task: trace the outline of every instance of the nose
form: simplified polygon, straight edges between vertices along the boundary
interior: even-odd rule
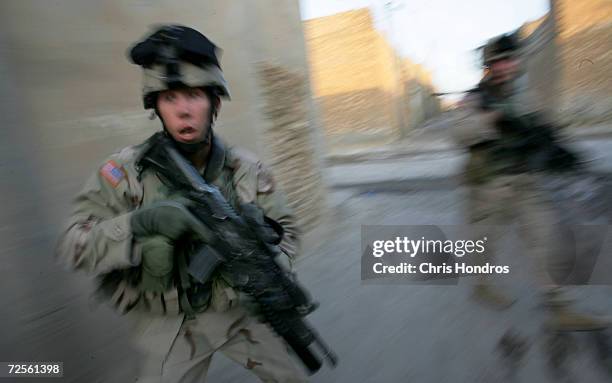
[[[176,110],[178,117],[182,118],[186,118],[191,116],[191,110],[189,101],[182,95],[177,97]]]

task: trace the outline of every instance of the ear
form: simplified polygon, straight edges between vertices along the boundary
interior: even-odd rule
[[[218,115],[222,105],[221,99],[218,97],[214,97],[213,100],[213,111],[214,109],[213,116],[213,117],[215,121],[218,117]]]

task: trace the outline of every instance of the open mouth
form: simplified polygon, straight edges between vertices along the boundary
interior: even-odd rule
[[[192,127],[185,127],[179,130],[179,134],[183,135],[184,134],[190,134],[196,132],[196,130]]]

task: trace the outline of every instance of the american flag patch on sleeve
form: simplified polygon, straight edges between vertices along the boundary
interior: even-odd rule
[[[100,173],[113,187],[116,187],[125,176],[123,169],[114,161],[110,160],[101,168]]]

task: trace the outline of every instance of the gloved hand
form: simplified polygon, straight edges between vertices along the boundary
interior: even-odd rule
[[[166,200],[157,202],[136,211],[132,214],[131,223],[132,233],[137,237],[144,237],[148,236],[161,235],[173,241],[186,234],[193,233],[200,239],[206,242],[211,239],[210,231],[187,209],[185,200],[180,201],[172,200]]]
[[[279,223],[264,215],[263,209],[252,203],[247,203],[240,205],[241,215],[246,221],[257,233],[262,240],[267,243],[273,245],[277,245],[281,242],[283,234],[283,228]]]
[[[160,235],[139,238],[136,243],[141,247],[142,260],[141,265],[141,280],[139,286],[140,290],[144,291],[159,292],[164,292],[172,287],[173,277],[174,255],[174,247],[171,241],[166,236]]]

